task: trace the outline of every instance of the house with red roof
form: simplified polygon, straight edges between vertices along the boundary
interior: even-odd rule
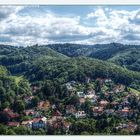
[[[21,116],[17,113],[14,113],[10,108],[6,108],[2,111],[5,112],[8,114],[8,115],[10,119],[10,120],[15,119],[17,119]]]
[[[29,110],[24,110],[24,114],[27,116],[35,116],[37,112],[32,109],[27,109]]]
[[[132,116],[133,114],[133,110],[132,110],[127,107],[124,108],[118,111],[118,115],[122,117],[127,118],[128,116]]]
[[[21,124],[18,122],[8,122],[8,124],[7,125],[11,127],[17,127]]]
[[[100,106],[96,106],[92,108],[93,114],[94,116],[98,116],[99,114],[99,116],[103,114],[104,110],[104,108]]]

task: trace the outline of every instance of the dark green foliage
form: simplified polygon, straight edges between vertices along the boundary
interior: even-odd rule
[[[32,100],[31,102],[31,106],[34,107],[36,107],[39,101],[39,99],[36,95]]]
[[[138,71],[140,71],[140,48],[132,48],[130,49],[126,50],[128,51],[124,51],[118,54],[110,59],[109,60],[115,63],[116,64],[117,64],[123,67],[127,68],[131,70]]]
[[[70,44],[59,44],[49,45],[47,46],[65,55],[72,57],[84,56],[88,57],[97,58],[103,60],[110,60],[116,64],[118,64],[127,68],[131,70],[140,71],[140,46],[138,45],[125,45],[117,43],[109,43],[111,44],[106,44],[88,45]]]
[[[74,135],[86,134],[84,133],[87,132],[89,133],[87,134],[93,135],[96,131],[95,127],[96,123],[96,120],[92,119],[84,119],[82,120],[78,120],[74,122],[70,128],[71,133]]]
[[[80,57],[82,58],[72,58],[64,60],[49,60],[47,59],[43,61],[36,61],[32,67],[26,74],[30,81],[39,81],[47,79],[50,80],[56,81],[56,83],[64,83],[68,81],[74,80],[76,81],[85,82],[86,77],[90,77],[94,79],[95,78],[100,77],[105,78],[111,78],[117,83],[121,83],[126,85],[130,85],[132,82],[135,83],[140,81],[140,74],[137,72],[130,71],[126,69],[122,68],[111,63],[106,62],[95,59],[87,58]],[[49,93],[53,94],[53,92],[51,88],[50,89],[46,89],[48,95]],[[77,76],[73,77],[71,75],[72,73]],[[52,84],[52,81],[51,81],[46,84]],[[35,76],[33,79],[32,75],[36,75]],[[52,85],[48,86],[51,87],[51,86]]]
[[[0,112],[0,123],[2,123],[7,124],[10,119],[7,113],[5,112]]]
[[[16,100],[13,106],[14,111],[19,112],[17,113],[22,113],[25,109],[25,105],[23,101],[21,100]]]
[[[100,92],[101,90],[100,81],[96,80],[95,83],[95,90],[96,92]]]
[[[24,48],[25,47],[17,47],[4,45],[0,45],[0,65],[6,66],[9,71],[13,74],[17,74],[22,73],[29,70],[31,64],[34,59],[44,57],[42,56],[49,58],[47,59],[54,58],[67,58],[67,57],[59,53],[58,53],[51,49],[45,46],[40,46],[36,45]]]

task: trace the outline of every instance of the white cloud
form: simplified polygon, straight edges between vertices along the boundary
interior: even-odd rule
[[[32,45],[38,43],[38,44],[59,43],[57,42],[64,43],[64,42],[83,43],[89,44],[102,43],[116,42],[125,43],[140,43],[139,39],[140,35],[140,27],[138,23],[140,23],[140,10],[131,11],[121,10],[115,10],[108,8],[101,8],[97,9],[93,12],[87,14],[87,17],[74,16],[72,17],[67,16],[57,15],[51,12],[45,12],[39,15],[19,15],[19,11],[25,7],[16,7],[10,6],[8,7],[2,7],[0,10],[0,17],[1,21],[0,24],[1,28],[0,33],[0,43],[19,45]],[[91,25],[89,26],[82,24],[81,20],[88,22]]]
[[[10,17],[11,16],[13,16],[25,7],[21,6],[0,6],[0,21],[4,20]]]
[[[108,29],[112,29],[112,32],[110,32],[110,35],[114,36],[114,41],[117,42],[124,43],[128,43],[133,44],[137,42],[139,45],[140,43],[139,39],[140,31],[140,9],[131,11],[122,10],[118,10],[106,9],[100,8],[102,9],[98,9],[94,12],[87,14],[87,19],[88,19],[95,22],[99,28],[102,27],[103,27],[107,30],[105,31],[108,32]],[[110,42],[112,41],[110,40],[109,40]]]

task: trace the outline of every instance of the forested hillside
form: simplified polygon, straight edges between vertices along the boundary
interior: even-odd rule
[[[59,52],[69,56],[72,57],[83,56],[95,58],[103,60],[111,60],[111,62],[115,63],[115,64],[123,66],[131,70],[138,71],[140,71],[140,45],[125,45],[117,43],[109,43],[111,44],[106,44],[88,45],[70,44],[61,44],[49,45],[47,46]]]
[[[34,61],[34,63],[32,66],[25,75],[32,81],[39,81],[47,79],[52,80],[57,80],[61,82],[59,83],[63,83],[74,80],[77,81],[84,82],[86,78],[86,77],[90,77],[92,79],[99,77],[106,78],[112,78],[117,83],[121,83],[126,85],[130,85],[133,82],[139,81],[140,83],[140,74],[137,72],[130,71],[126,69],[120,67],[108,62],[104,62],[100,60],[89,58],[82,57],[78,57],[76,58],[71,58],[63,60],[58,60],[60,59],[54,60],[50,59],[50,60],[43,58],[39,60]]]
[[[0,65],[6,66],[9,71],[13,74],[17,74],[22,73],[28,70],[32,62],[33,61],[38,58],[41,57],[46,56],[44,57],[51,58],[68,58],[62,54],[59,53],[49,48],[44,46],[40,46],[36,45],[28,47],[16,47],[12,46],[0,45]]]
[[[120,53],[119,53],[108,60],[114,63],[129,69],[132,70],[136,71],[140,71],[140,48],[133,48],[131,49],[126,50],[128,51],[124,51]]]
[[[140,67],[139,58],[140,60],[139,46],[126,45],[111,43],[112,44],[96,45],[61,44],[41,45],[42,46],[37,45],[25,47],[20,47],[4,45],[0,45],[0,134],[11,135],[78,135],[117,134],[140,134],[140,72],[139,65]]]
[[[117,82],[121,82],[121,83],[130,85],[131,83],[137,81],[139,84],[139,73],[127,70],[126,68],[133,70],[139,71],[139,50],[139,46],[131,46],[112,43],[111,44],[99,45],[87,45],[65,44],[57,44],[40,46],[36,45],[27,47],[17,47],[11,46],[1,45],[0,56],[0,64],[6,67],[12,75],[22,75],[26,76],[29,80],[33,82],[48,79],[53,79],[60,78],[64,82],[71,80],[79,80],[84,81],[85,77],[100,77],[113,78]],[[99,59],[111,61],[112,63],[90,58],[86,58],[85,56],[98,58]],[[123,66],[123,68],[114,65],[113,63],[118,65]],[[6,71],[3,66],[1,71]]]

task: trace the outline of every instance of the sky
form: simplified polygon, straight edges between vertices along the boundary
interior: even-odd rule
[[[90,44],[102,44],[115,42],[119,43],[128,44],[140,44],[140,6],[94,6],[88,5],[80,6],[76,5],[68,6],[65,5],[61,6],[35,6],[0,6],[0,44],[4,44],[20,46],[27,46],[37,44],[42,45],[42,44],[65,43]]]

